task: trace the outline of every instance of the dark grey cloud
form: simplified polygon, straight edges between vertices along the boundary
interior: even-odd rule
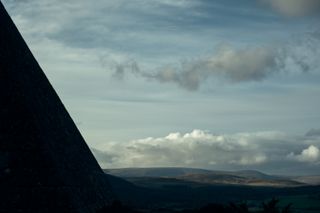
[[[255,81],[260,81],[270,74],[274,69],[276,65],[275,54],[271,49],[265,48],[249,48],[238,50],[228,47],[222,47],[211,57],[181,63],[180,67],[176,69],[172,67],[166,67],[149,76],[149,78],[157,80],[161,82],[172,82],[177,84],[180,86],[189,90],[195,90],[207,79],[213,77],[221,77],[231,81],[232,82]]]
[[[216,48],[215,53],[209,56],[191,60],[187,60],[175,65],[167,65],[157,68],[153,71],[139,69],[138,63],[133,60],[126,62],[117,64],[114,68],[115,71],[113,75],[119,79],[123,79],[128,74],[133,73],[137,76],[150,80],[154,80],[163,83],[172,83],[190,91],[197,90],[203,84],[208,81],[221,80],[228,82],[235,83],[255,81],[261,81],[269,77],[274,74],[285,73],[297,73],[318,72],[320,66],[318,62],[320,55],[320,40],[317,32],[304,34],[301,38],[296,38],[286,42],[285,44],[256,47],[237,48],[229,45],[221,45]]]
[[[197,90],[203,82],[210,78],[216,78],[225,79],[232,82],[259,81],[270,75],[275,69],[277,64],[276,59],[277,53],[270,48],[246,48],[238,50],[232,48],[228,46],[220,46],[213,56],[192,60],[182,62],[176,66],[168,65],[157,69],[153,72],[142,71],[137,64],[137,62],[132,61],[121,64],[117,64],[114,68],[114,76],[119,79],[124,79],[124,76],[129,73],[133,73],[138,76],[151,80],[158,81],[162,83],[174,83],[187,90]]]
[[[120,80],[124,80],[126,70],[130,69],[133,74],[137,74],[141,71],[140,70],[137,63],[136,62],[132,60],[133,61],[128,61],[125,63],[121,64],[114,62],[114,64],[110,66],[113,67],[114,67],[115,71],[112,76],[117,79]]]
[[[8,0],[3,1],[10,8],[9,12],[24,20],[32,22],[32,28],[35,29],[34,35],[40,34],[69,46],[84,48],[112,48],[121,51],[131,52],[135,51],[155,54],[165,48],[166,45],[179,47],[180,41],[172,39],[171,35],[176,34],[202,36],[204,31],[216,29],[220,33],[228,30],[233,31],[228,35],[243,33],[244,29],[256,30],[255,35],[268,27],[268,31],[281,29],[283,23],[279,24],[278,20],[263,9],[259,8],[252,1],[244,0],[240,3],[234,0],[230,1],[207,1],[203,0],[197,1],[168,1],[144,1],[134,0],[127,2],[122,0],[114,1],[107,1],[97,0],[95,4],[82,0],[77,1],[73,0],[67,1],[55,0],[51,1],[45,0],[24,1]],[[233,33],[238,30],[240,33]],[[20,2],[26,2],[24,5]],[[55,15],[59,12],[59,16]]]
[[[151,137],[137,140],[133,140],[125,143],[107,142],[103,145],[103,149],[109,153],[105,155],[96,155],[98,160],[102,166],[106,168],[125,167],[137,167],[172,166],[195,167],[214,169],[258,169],[263,171],[280,173],[295,174],[303,175],[299,172],[315,173],[313,171],[320,171],[320,137],[315,137],[311,139],[303,136],[294,136],[279,132],[260,132],[229,134],[213,134],[209,132],[201,130],[194,130],[189,133],[171,133],[164,137],[151,138]],[[110,153],[119,156],[110,162]]]
[[[320,13],[320,1],[318,0],[259,0],[270,7],[279,13],[283,15],[293,17],[306,16]]]
[[[309,130],[308,132],[306,132],[305,136],[310,137],[316,136],[316,137],[320,136],[320,129],[313,129]]]

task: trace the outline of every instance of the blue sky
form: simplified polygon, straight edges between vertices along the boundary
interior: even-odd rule
[[[150,166],[183,166],[216,169],[256,169],[277,173],[313,173],[320,165],[320,101],[319,97],[320,91],[320,26],[320,4],[318,0],[170,0],[99,0],[95,1],[75,0],[66,1],[56,0],[1,0],[4,4],[32,51],[103,167]],[[305,134],[311,130],[314,134]],[[218,153],[224,153],[221,158]]]

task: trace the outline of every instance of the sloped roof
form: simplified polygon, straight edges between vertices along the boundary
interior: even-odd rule
[[[64,106],[35,59],[0,1],[0,212],[86,212],[94,212],[99,207],[109,203],[113,198],[113,193],[105,176]]]

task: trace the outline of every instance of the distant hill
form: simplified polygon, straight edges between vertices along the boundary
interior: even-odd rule
[[[318,176],[314,175],[316,176],[302,176],[293,178],[293,180],[303,183],[310,185],[320,185],[320,178],[319,174]]]
[[[210,203],[226,203],[233,202],[248,201],[253,208],[258,207],[264,201],[273,197],[277,197],[284,201],[293,202],[294,206],[299,204],[299,200],[303,198],[303,202],[307,202],[319,203],[320,195],[320,185],[316,186],[304,184],[289,178],[273,176],[256,171],[238,171],[234,172],[222,171],[213,171],[200,169],[180,168],[131,168],[127,169],[111,169],[105,170],[107,179],[116,195],[120,200],[126,204],[142,209],[153,209],[166,208],[178,210],[182,208],[197,208]],[[320,204],[317,204],[314,212],[319,212],[320,208]],[[117,175],[118,177],[110,175],[109,174]],[[296,209],[298,212],[302,209]]]
[[[239,176],[244,177],[253,178],[262,179],[275,180],[282,179],[285,177],[270,175],[254,170],[239,170],[241,171],[231,172],[232,173],[233,173]]]
[[[112,175],[120,177],[174,177],[191,174],[206,174],[211,172],[210,170],[191,168],[170,167],[164,167],[162,168],[131,168],[111,169],[104,169],[104,172],[109,174]]]
[[[223,184],[238,185],[259,186],[285,187],[292,187],[305,185],[303,183],[296,181],[288,179],[267,178],[260,177],[258,178],[254,176],[245,175],[245,176],[231,174],[211,173],[209,174],[193,174],[177,177],[177,179],[185,180],[190,181],[201,183],[212,184]]]
[[[305,180],[306,181],[298,181],[300,180],[304,180],[303,178],[297,179],[293,179],[286,177],[276,176],[265,174],[261,172],[253,170],[233,171],[212,171],[203,169],[187,168],[176,168],[134,168],[112,169],[104,170],[106,173],[120,177],[125,178],[130,181],[144,185],[143,182],[145,181],[148,186],[154,182],[155,186],[157,185],[157,180],[160,178],[168,178],[165,180],[161,180],[160,182],[166,181],[169,182],[169,180],[176,182],[181,181],[191,182],[203,184],[225,184],[238,185],[261,186],[284,187],[288,187],[301,186],[309,183]],[[153,178],[153,182],[149,179],[147,178]]]

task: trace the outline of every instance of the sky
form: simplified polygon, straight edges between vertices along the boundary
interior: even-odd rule
[[[231,170],[254,169],[274,174],[320,174],[320,60],[320,0],[314,0],[106,0],[89,1],[85,0],[1,0],[5,6],[43,70],[56,90],[97,159],[103,168],[168,166],[204,168],[218,170]]]

